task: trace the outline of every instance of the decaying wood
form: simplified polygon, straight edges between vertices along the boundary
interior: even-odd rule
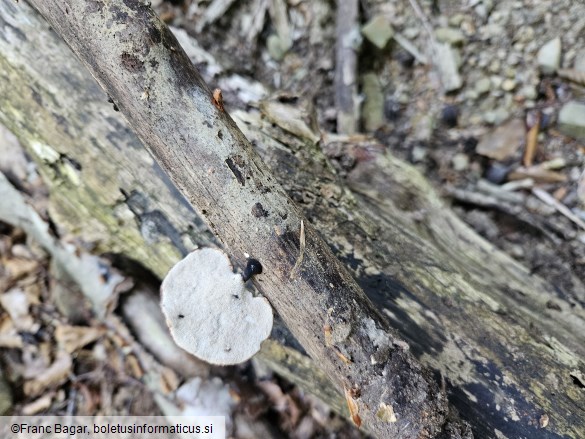
[[[310,223],[305,221],[305,245],[303,263],[294,279],[288,279],[300,252],[299,230],[303,216],[223,108],[217,105],[211,91],[195,69],[171,32],[142,1],[113,1],[103,3],[74,0],[70,1],[30,1],[70,46],[98,81],[174,184],[201,215],[235,260],[242,263],[248,254],[259,260],[264,268],[263,274],[255,278],[256,285],[265,295],[301,344],[338,386],[352,390],[361,421],[375,434],[381,437],[436,437],[446,424],[447,402],[432,375],[418,363],[395,332],[376,311],[367,297]],[[395,422],[388,422],[377,415],[379,407],[391,406],[401,417]],[[334,328],[334,347],[324,344],[323,327],[327,322]]]
[[[444,204],[419,173],[364,138],[328,137],[323,145],[330,159],[354,157],[355,163],[343,185],[317,147],[274,126],[255,113],[239,113],[233,115],[269,167],[342,261],[348,266],[379,309],[394,322],[416,356],[445,379],[451,401],[472,424],[476,437],[582,438],[585,434],[584,397],[585,315],[579,303],[570,303],[557,295],[556,287],[540,279],[473,233]],[[0,0],[0,58],[0,120],[18,135],[51,186],[51,214],[66,231],[89,237],[97,253],[112,252],[132,257],[160,276],[192,245],[213,245],[212,237],[142,148],[108,100],[55,35],[22,3]],[[293,358],[280,351],[290,364],[272,356],[292,378],[299,375],[310,390],[318,390],[318,380],[307,376],[312,366],[299,368]],[[320,396],[340,407],[346,402],[343,397],[330,392]],[[549,418],[546,426],[539,420]]]

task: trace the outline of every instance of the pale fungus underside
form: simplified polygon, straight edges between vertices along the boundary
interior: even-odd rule
[[[241,275],[233,273],[232,267],[226,255],[219,250],[207,248],[192,252],[174,266],[165,277],[161,287],[161,306],[174,340],[182,348],[208,363],[223,365],[242,363],[252,357],[260,348],[261,344],[270,334],[273,322],[272,308],[264,297],[255,297],[246,289]]]

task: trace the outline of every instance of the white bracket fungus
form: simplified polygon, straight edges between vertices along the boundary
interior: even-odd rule
[[[261,343],[270,335],[273,319],[271,306],[265,298],[255,297],[245,289],[242,277],[235,273],[226,255],[218,250],[207,248],[192,252],[174,266],[165,277],[161,287],[161,306],[173,338],[177,345],[199,358],[211,364],[226,365],[241,363],[247,360],[259,351]]]

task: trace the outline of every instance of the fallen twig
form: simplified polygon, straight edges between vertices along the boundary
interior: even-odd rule
[[[359,33],[358,14],[358,0],[338,0],[337,4],[336,25],[336,54],[335,77],[335,100],[337,111],[337,133],[350,134],[357,132],[359,117],[359,108],[357,100],[357,50],[361,37]]]
[[[545,203],[553,207],[560,213],[576,224],[584,230],[585,230],[585,222],[578,217],[574,214],[563,204],[557,200],[547,192],[539,188],[533,188],[532,193],[538,198]]]

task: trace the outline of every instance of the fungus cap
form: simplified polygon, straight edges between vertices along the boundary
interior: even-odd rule
[[[172,267],[163,281],[161,288],[161,306],[173,338],[178,346],[199,358],[211,364],[228,365],[244,362],[258,352],[261,344],[270,334],[273,322],[272,308],[264,297],[254,297],[245,287],[241,276],[234,273],[227,256],[219,250],[207,248],[192,252]]]

